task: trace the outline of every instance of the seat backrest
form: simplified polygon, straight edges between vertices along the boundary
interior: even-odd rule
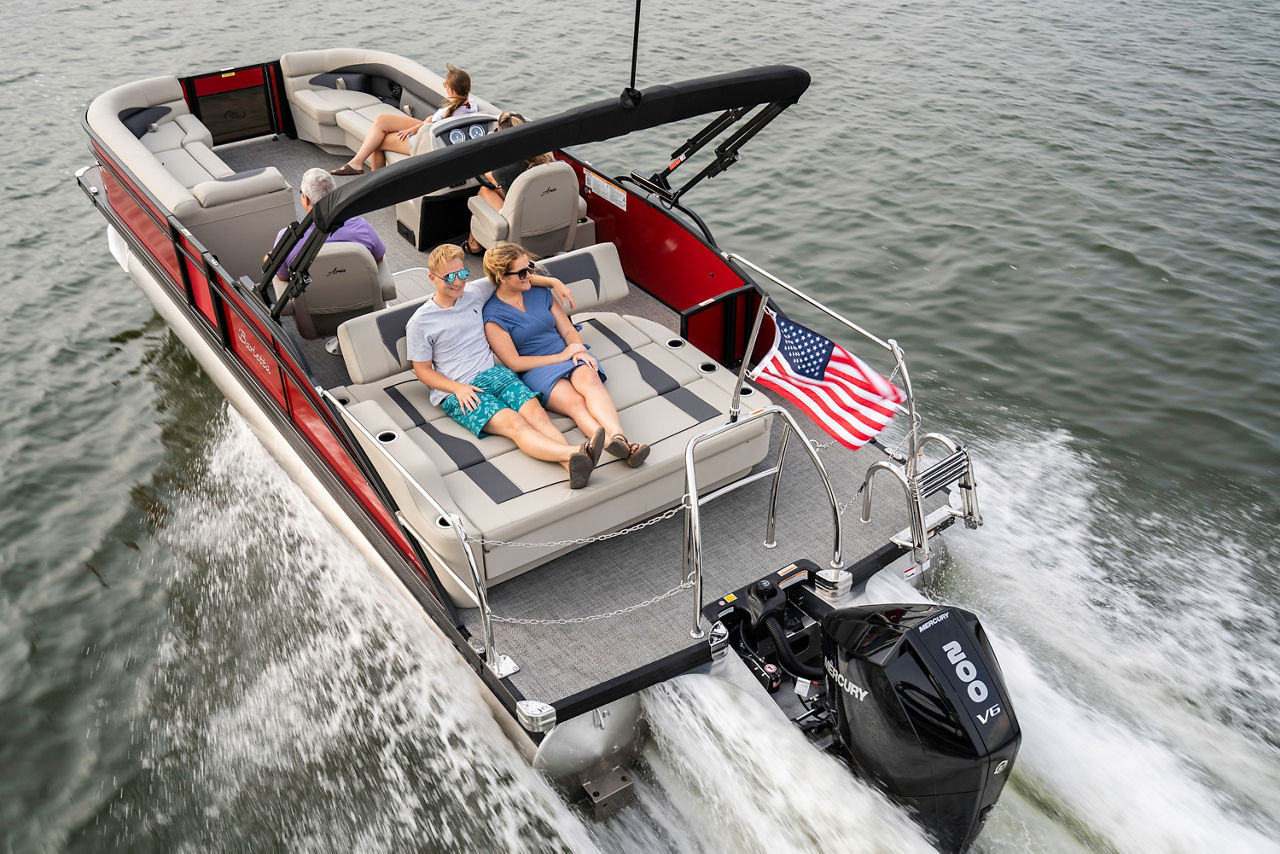
[[[601,305],[627,296],[629,290],[616,245],[610,242],[596,244],[542,260],[538,264],[548,275],[560,279],[572,292],[575,305],[575,312],[595,309]]]
[[[579,189],[576,174],[570,165],[560,160],[552,163],[539,165],[525,171],[512,184],[499,214],[508,222],[508,240],[522,245],[539,255],[548,256],[573,248],[578,225],[578,209]]]
[[[363,315],[343,323],[338,331],[342,355],[353,385],[376,382],[409,369],[411,365],[407,357],[406,327],[415,312],[430,297],[424,296],[375,313]]]
[[[383,308],[385,304],[382,282],[378,267],[369,251],[362,243],[331,241],[322,246],[310,268],[311,282],[306,291],[293,301],[293,313],[300,332],[306,339],[334,335],[341,323],[353,317]]]

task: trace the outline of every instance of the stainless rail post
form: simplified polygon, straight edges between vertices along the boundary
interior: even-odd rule
[[[763,545],[767,548],[771,549],[776,547],[775,535],[776,505],[785,458],[791,432],[790,424],[784,426],[774,476],[772,481],[767,518],[766,537]]]
[[[749,368],[749,364],[768,304],[767,295],[760,294],[760,305],[748,340],[743,355],[731,403],[729,417],[730,423],[738,421],[740,413],[740,401],[742,388]]]
[[[919,431],[919,419],[915,403],[911,379],[906,365],[904,352],[894,339],[889,339],[888,346],[895,359],[896,369],[900,376],[907,405],[909,420],[908,450],[906,468],[907,477],[914,479],[918,468],[918,455],[920,450]]]

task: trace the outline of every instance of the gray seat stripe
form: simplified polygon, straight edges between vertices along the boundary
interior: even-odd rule
[[[386,393],[409,417],[415,427],[420,427],[471,480],[497,505],[522,495],[521,490],[491,462],[485,459],[479,448],[470,441],[447,434],[427,422],[418,409],[394,385],[385,389]]]
[[[538,263],[551,275],[562,280],[565,284],[585,280],[589,280],[593,283],[597,299],[601,296],[601,276],[597,262],[592,255],[585,253],[580,255],[562,256],[543,260]]]
[[[395,310],[379,314],[376,318],[376,324],[383,342],[393,359],[398,361],[400,357],[396,345],[400,339],[406,337],[406,327],[409,319],[419,306],[413,305],[401,310]]]
[[[616,346],[636,364],[642,379],[658,393],[683,411],[698,423],[709,420],[723,414],[720,410],[703,400],[688,389],[683,387],[669,374],[643,356],[635,352],[627,342],[593,317],[584,321],[602,334]]]

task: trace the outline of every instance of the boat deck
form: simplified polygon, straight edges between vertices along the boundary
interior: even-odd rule
[[[509,680],[523,697],[551,702],[573,697],[705,641],[692,639],[694,592],[686,589],[638,608],[681,584],[683,545],[683,513],[640,530],[605,542],[592,543],[489,590],[489,601],[495,617],[544,622],[495,622],[495,647],[521,668]],[[760,480],[702,507],[704,605],[802,557],[826,567],[831,560],[833,539],[830,511],[825,492],[806,454],[792,442],[778,501],[776,549],[763,547],[770,480]],[[876,485],[871,524],[860,523],[860,488],[867,466],[886,457],[884,451],[872,445],[853,453],[833,443],[820,452],[843,512],[843,563],[847,567],[880,550],[910,525],[901,487],[886,480]],[[310,144],[280,137],[221,147],[217,152],[232,169],[247,170],[273,164],[296,189],[304,171],[314,166],[334,169],[345,158],[326,154]],[[426,265],[426,256],[397,234],[394,210],[386,209],[367,216],[388,246],[387,261],[393,271]],[[349,382],[342,358],[325,352],[322,341],[295,338],[307,356],[317,383],[329,389]],[[629,297],[609,305],[610,310],[647,317],[678,331],[677,315],[633,285]],[[781,401],[815,442],[826,444],[829,440],[808,418]],[[478,609],[463,610],[463,621],[473,636],[484,637]],[[775,423],[769,456],[756,469],[767,469],[776,459],[781,430]],[[890,449],[898,443],[904,426],[893,423],[881,438]],[[948,497],[942,492],[925,500],[926,514],[946,504]],[[473,274],[481,274],[478,258],[466,258]],[[466,221],[459,223],[458,242],[465,236]]]

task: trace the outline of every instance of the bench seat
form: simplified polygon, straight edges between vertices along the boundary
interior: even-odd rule
[[[695,434],[725,420],[736,377],[659,324],[643,318],[604,311],[576,311],[572,317],[608,377],[607,384],[628,437],[651,444],[649,460],[636,470],[606,453],[586,489],[569,490],[564,467],[530,458],[503,436],[475,437],[429,402],[429,391],[403,363],[404,325],[421,303],[421,299],[349,321],[338,331],[354,384],[330,391],[347,405],[345,414],[381,440],[381,448],[366,448],[436,566],[442,581],[458,604],[471,605],[469,569],[454,533],[437,521],[438,512],[407,485],[382,452],[387,452],[448,511],[462,518],[468,532],[490,539],[531,543],[578,539],[622,528],[678,503],[684,491],[684,451]],[[542,262],[546,268],[572,286],[579,306],[595,306],[595,293],[612,298],[626,292],[614,245],[602,244]],[[768,424],[762,420],[699,447],[699,485],[704,489],[743,474],[763,458],[768,444]],[[472,547],[487,585],[499,584],[575,547],[571,547]],[[568,418],[551,416],[571,444],[584,438]],[[748,401],[763,406],[764,396],[757,391]],[[592,282],[591,274],[607,281]]]
[[[377,115],[384,113],[400,113],[419,119],[427,118],[445,101],[444,78],[414,61],[383,51],[341,48],[337,49],[298,51],[284,54],[281,59],[285,88],[299,138],[312,142],[329,153],[347,155],[356,152]],[[498,114],[492,104],[471,95],[480,112]],[[388,152],[388,164],[403,159],[404,155]],[[419,148],[415,143],[415,152],[430,150],[429,146]]]
[[[289,184],[275,167],[236,173],[214,153],[211,133],[187,107],[180,83],[175,77],[158,77],[119,86],[95,98],[85,114],[89,125],[119,162],[216,257],[233,276],[260,272],[262,257],[271,249],[275,234],[295,217],[294,197]],[[115,184],[107,182],[109,199]]]

